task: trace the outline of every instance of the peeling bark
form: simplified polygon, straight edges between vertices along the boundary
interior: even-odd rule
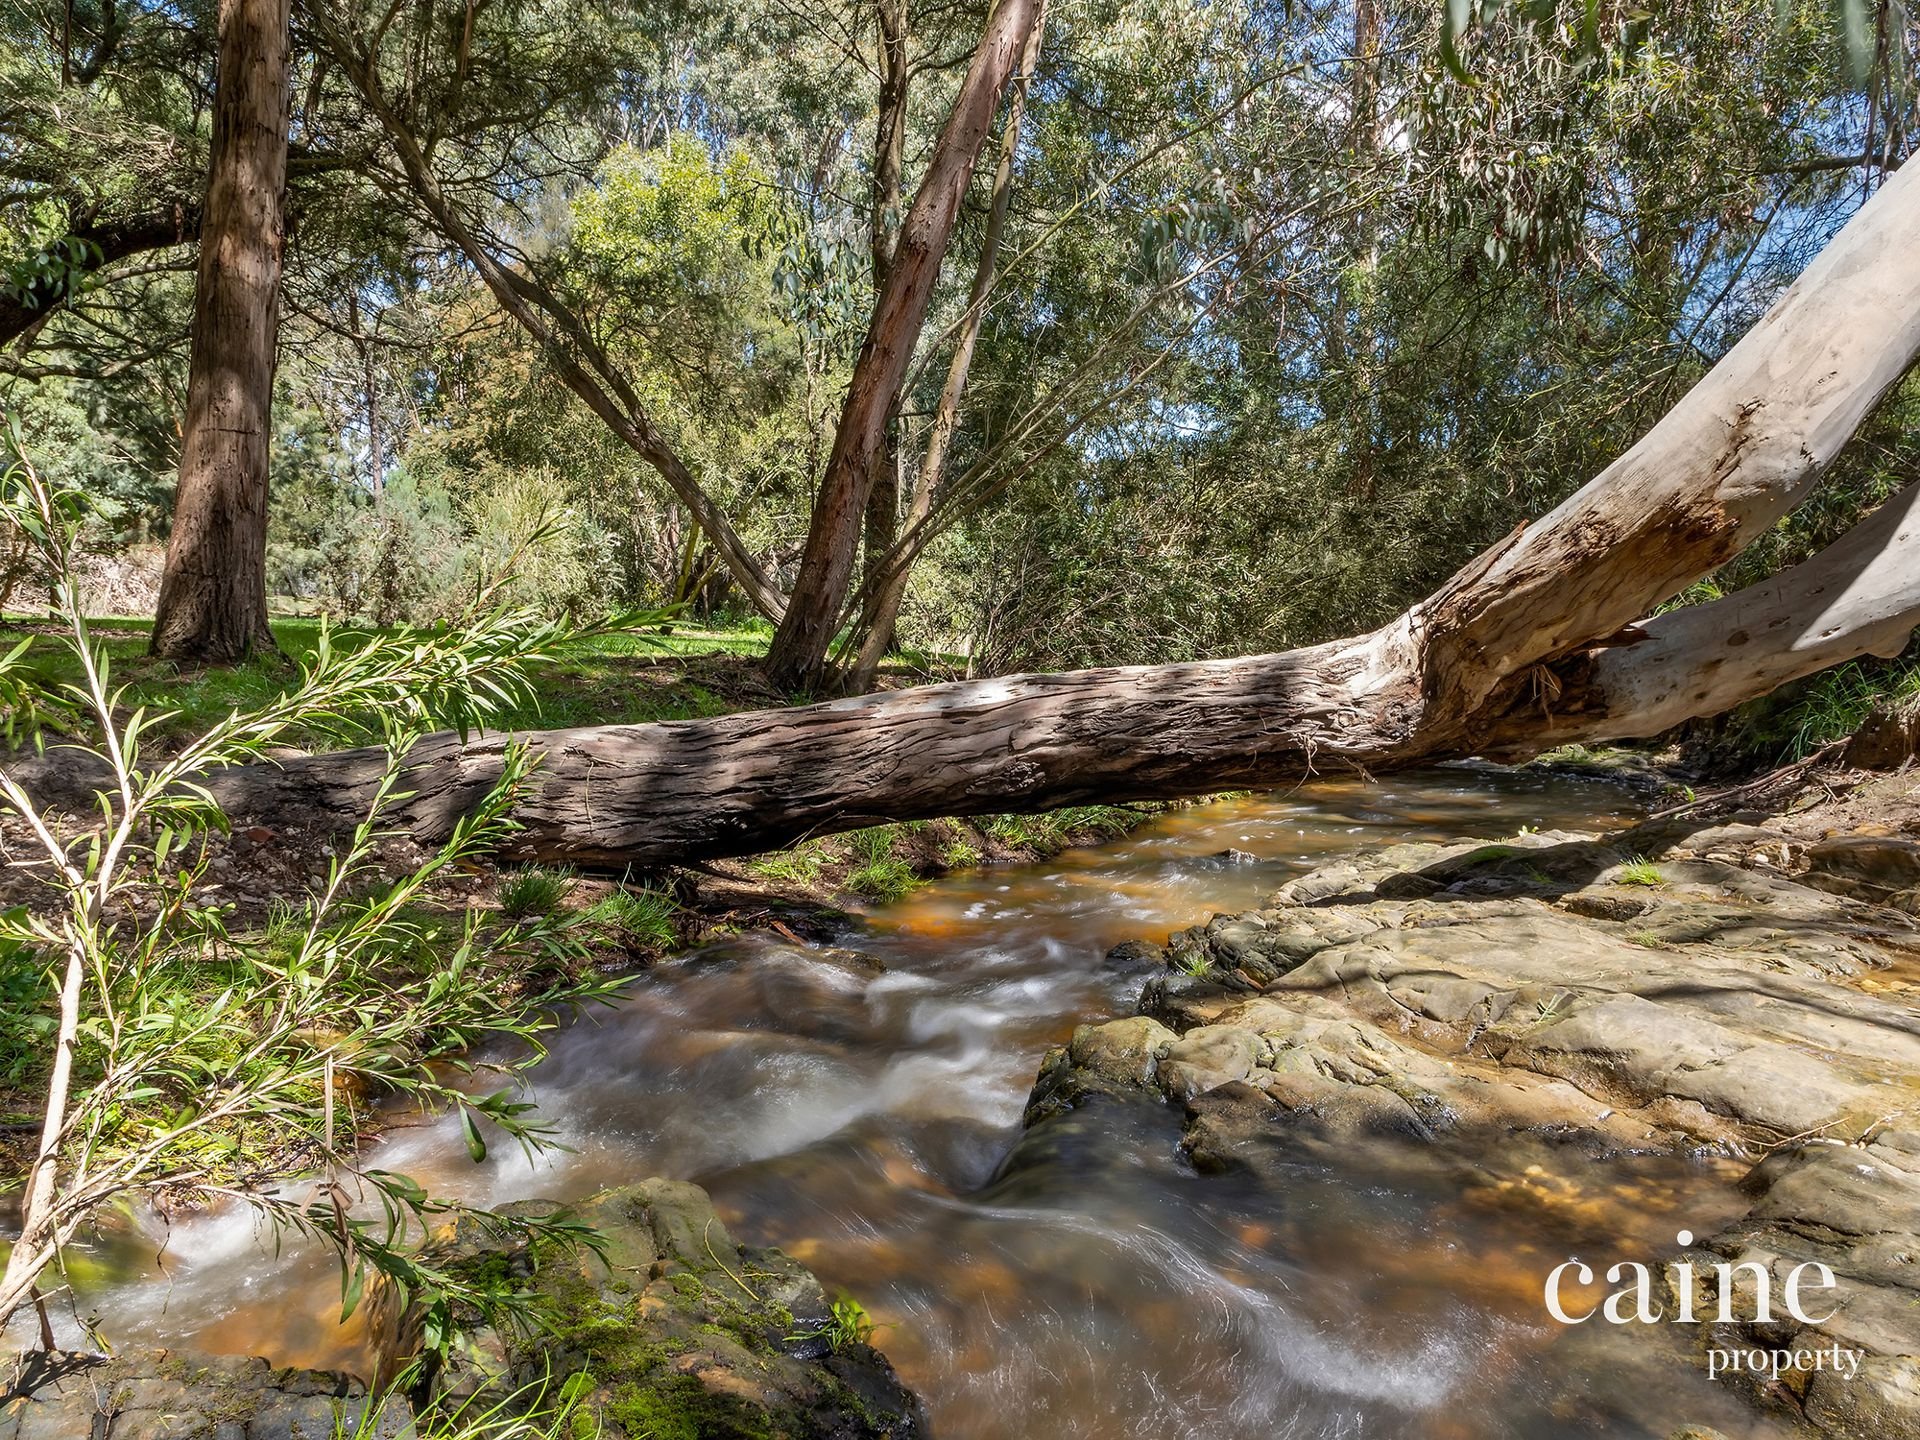
[[[1893,658],[1904,649],[1920,615],[1920,484],[1893,497],[1836,543],[1803,564],[1719,600],[1669,612],[1631,626],[1526,678],[1537,699],[1520,705],[1506,723],[1517,734],[1515,748],[1529,754],[1568,741],[1654,736],[1686,720],[1713,715],[1791,681],[1865,654]]]

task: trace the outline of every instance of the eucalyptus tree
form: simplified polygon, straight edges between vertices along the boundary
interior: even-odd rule
[[[1384,142],[1361,164],[1350,129],[1352,10],[1287,44],[1324,59],[1287,88],[1307,109],[1291,115],[1278,97],[1218,131],[1206,159],[1241,186],[1231,203],[1259,223],[1324,191],[1315,224],[1237,275],[1238,295],[1070,456],[1055,456],[957,524],[933,560],[946,586],[997,567],[1021,580],[958,606],[924,588],[918,592],[950,634],[993,624],[985,669],[1176,659],[1306,643],[1381,623],[1517,523],[1550,507],[1638,435],[1743,331],[1857,203],[1876,171],[1837,164],[1860,153],[1864,116],[1825,0],[1789,11],[1739,1],[1675,7],[1635,47],[1589,51],[1570,6],[1558,33],[1515,24],[1463,43],[1471,84],[1446,68],[1431,7],[1380,7],[1381,58],[1371,80]],[[1023,327],[989,334],[981,403],[1073,341],[1062,316],[1090,313],[1092,279],[1122,270],[1112,250],[1032,282],[1047,348],[1022,349]],[[1860,497],[1816,537],[1824,544],[1887,491],[1864,478],[1822,492]],[[987,410],[985,433],[1007,423]]]

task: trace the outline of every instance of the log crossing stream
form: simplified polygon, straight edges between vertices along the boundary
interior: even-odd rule
[[[1606,1382],[1609,1337],[1562,1329],[1544,1313],[1540,1285],[1576,1235],[1587,1259],[1657,1255],[1683,1224],[1702,1231],[1739,1210],[1736,1167],[1711,1158],[1631,1157],[1512,1179],[1392,1170],[1358,1144],[1341,1164],[1304,1163],[1284,1194],[1234,1177],[1197,1175],[1179,1154],[1180,1115],[1161,1105],[1095,1106],[1022,1133],[1021,1113],[1043,1052],[1085,1021],[1128,1012],[1141,982],[1102,968],[1109,947],[1251,907],[1287,878],[1344,853],[1402,840],[1497,836],[1527,825],[1597,828],[1632,818],[1634,797],[1601,782],[1460,766],[1366,782],[1336,779],[1169,812],[1125,839],[1032,865],[953,874],[865,918],[834,947],[806,948],[758,935],[715,942],[635,979],[627,1003],[571,1026],[536,1073],[533,1095],[570,1149],[531,1162],[507,1145],[473,1166],[449,1121],[400,1128],[383,1139],[375,1162],[476,1202],[572,1197],[655,1173],[705,1185],[741,1241],[779,1245],[864,1304],[880,1327],[875,1340],[926,1399],[936,1435],[955,1440],[1105,1440],[1109,1437],[1416,1437],[1420,1440],[1652,1434],[1618,1405],[1568,1401]],[[244,1216],[175,1223],[160,1264],[83,1295],[121,1343],[172,1341],[310,1365],[353,1364],[361,1337],[330,1322],[338,1283],[317,1257],[271,1250]],[[1741,1436],[1767,1434],[1676,1357],[1648,1416],[1701,1419]]]

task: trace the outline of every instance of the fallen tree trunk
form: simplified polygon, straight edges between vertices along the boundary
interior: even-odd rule
[[[541,764],[514,812],[524,826],[515,846],[523,855],[611,867],[748,853],[878,822],[1204,794],[1328,770],[1376,770],[1458,754],[1521,755],[1568,740],[1640,735],[1729,705],[1824,664],[1897,647],[1920,614],[1914,491],[1904,494],[1808,564],[1727,599],[1633,624],[1648,608],[1727,560],[1799,500],[1920,349],[1920,166],[1908,166],[1864,208],[1750,334],[1632,450],[1538,524],[1495,546],[1423,603],[1371,634],[1274,656],[989,679],[700,721],[540,732],[523,737]],[[215,793],[236,816],[349,815],[365,809],[384,762],[378,752],[358,752],[234,770],[214,780]],[[508,739],[436,737],[415,750],[395,821],[436,839],[497,779]]]
[[[1272,784],[1313,771],[1374,771],[1469,752],[1515,760],[1562,743],[1647,735],[1723,709],[1795,678],[1863,654],[1897,654],[1920,617],[1920,485],[1901,494],[1819,557],[1747,591],[1660,617],[1606,645],[1580,651],[1470,712],[1421,701],[1420,670],[1399,663],[1399,629],[1284,654],[1156,667],[1122,667],[941,685],[785,710],[752,712],[705,721],[538,732],[520,737],[541,755],[541,766],[514,815],[524,826],[513,849],[525,857],[616,867],[750,853],[881,822],[1180,797]],[[383,752],[363,751],[228,772],[212,786],[233,815],[348,815],[365,810],[385,767]],[[441,735],[416,751],[396,818],[422,839],[437,839],[498,780],[508,736],[465,742]]]
[[[1920,483],[1893,497],[1819,556],[1717,601],[1668,612],[1625,630],[1603,646],[1580,650],[1553,665],[1538,707],[1521,706],[1509,725],[1525,731],[1523,749],[1533,751],[1575,739],[1646,737],[1690,719],[1718,714],[1748,699],[1838,663],[1869,654],[1891,659],[1903,651],[1920,616]]]

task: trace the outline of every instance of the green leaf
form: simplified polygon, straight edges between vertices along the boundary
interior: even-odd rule
[[[366,1266],[359,1264],[352,1264],[345,1267],[343,1274],[343,1288],[340,1318],[342,1324],[349,1320],[363,1299],[366,1273]]]
[[[1459,55],[1458,42],[1471,26],[1474,0],[1447,0],[1443,10],[1440,38],[1441,56],[1448,70],[1461,82],[1472,84],[1472,78]]]
[[[487,1153],[487,1146],[479,1131],[472,1111],[462,1106],[460,1113],[463,1135],[470,1158],[475,1164],[485,1160]]]
[[[1869,78],[1877,49],[1877,38],[1873,10],[1867,0],[1841,0],[1840,13],[1842,30],[1851,74],[1856,81],[1864,84]]]

